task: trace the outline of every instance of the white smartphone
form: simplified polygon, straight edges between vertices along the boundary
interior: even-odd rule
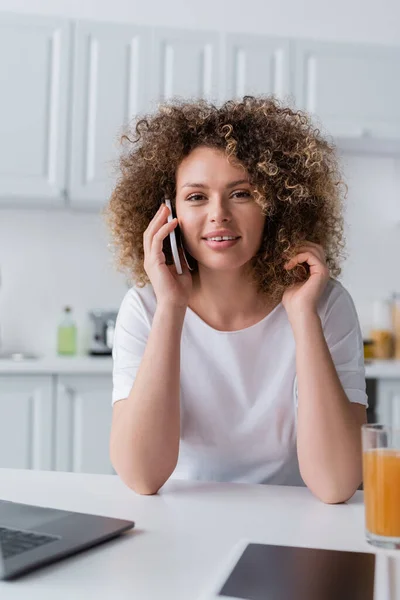
[[[176,237],[175,230],[172,230],[169,234],[171,249],[174,263],[178,274],[182,274],[182,266],[180,260],[177,241]],[[171,201],[169,199],[165,199],[165,205],[169,208],[170,212],[168,215],[168,222],[172,221],[175,216],[173,212]]]

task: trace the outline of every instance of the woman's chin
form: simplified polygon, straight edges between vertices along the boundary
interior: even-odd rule
[[[221,257],[217,257],[213,260],[202,260],[197,259],[199,269],[202,269],[216,271],[235,271],[242,269],[250,261],[246,260],[229,260],[225,258]]]

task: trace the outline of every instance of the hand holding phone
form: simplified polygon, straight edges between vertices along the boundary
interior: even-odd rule
[[[157,302],[178,307],[184,307],[188,304],[192,287],[192,277],[188,268],[182,258],[184,258],[183,249],[179,250],[180,239],[178,230],[178,240],[175,236],[176,254],[174,259],[170,234],[178,229],[178,223],[167,204],[162,202],[157,212],[150,222],[143,236],[144,262],[144,268],[149,278],[157,298]],[[174,263],[176,255],[179,261]],[[177,263],[180,268],[175,267]]]
[[[191,271],[193,270],[188,261],[183,243],[183,240],[179,225],[177,225],[175,229],[170,232],[169,237],[169,244],[164,242],[164,252],[165,252],[168,264],[172,264],[170,256],[171,256],[178,274],[182,274],[182,264],[180,258],[179,249],[180,249],[187,267]],[[168,222],[171,222],[176,216],[171,201],[167,198],[165,198],[165,205],[169,208],[170,212],[168,216]]]

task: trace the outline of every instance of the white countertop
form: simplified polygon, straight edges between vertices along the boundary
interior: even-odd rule
[[[375,600],[398,600],[400,587],[400,552],[378,550],[366,543],[364,536],[363,492],[358,492],[348,503],[340,505],[326,505],[316,499],[307,488],[171,480],[154,496],[139,496],[124,485],[117,475],[91,475],[60,472],[0,469],[0,495],[2,499],[91,513],[135,521],[135,528],[117,539],[9,582],[0,582],[0,596],[2,600],[76,600],[91,598],[98,600],[201,600],[215,597],[209,594],[210,589],[224,582],[234,549],[245,541],[285,545],[377,553],[376,589]]]
[[[30,359],[17,361],[5,359],[0,359],[0,374],[10,374],[14,373],[29,374],[54,374],[61,373],[84,374],[93,374],[98,373],[111,374],[113,363],[111,356],[100,356],[96,357],[84,355],[71,357],[51,356],[43,356],[36,359]],[[377,360],[366,363],[366,374],[367,378],[400,379],[400,360]]]
[[[368,361],[365,366],[366,370],[366,377],[369,378],[396,379],[400,378],[400,360],[375,360],[370,362]]]
[[[15,360],[7,359],[0,359],[0,374],[10,374],[14,373],[29,374],[54,374],[61,373],[84,374],[94,374],[96,373],[111,374],[113,363],[111,356],[93,356],[82,355],[73,357],[65,356],[42,356],[36,359]]]

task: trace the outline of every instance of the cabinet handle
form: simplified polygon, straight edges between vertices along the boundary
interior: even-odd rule
[[[361,136],[365,138],[369,138],[372,137],[372,133],[370,129],[364,128],[363,130],[362,128]]]

